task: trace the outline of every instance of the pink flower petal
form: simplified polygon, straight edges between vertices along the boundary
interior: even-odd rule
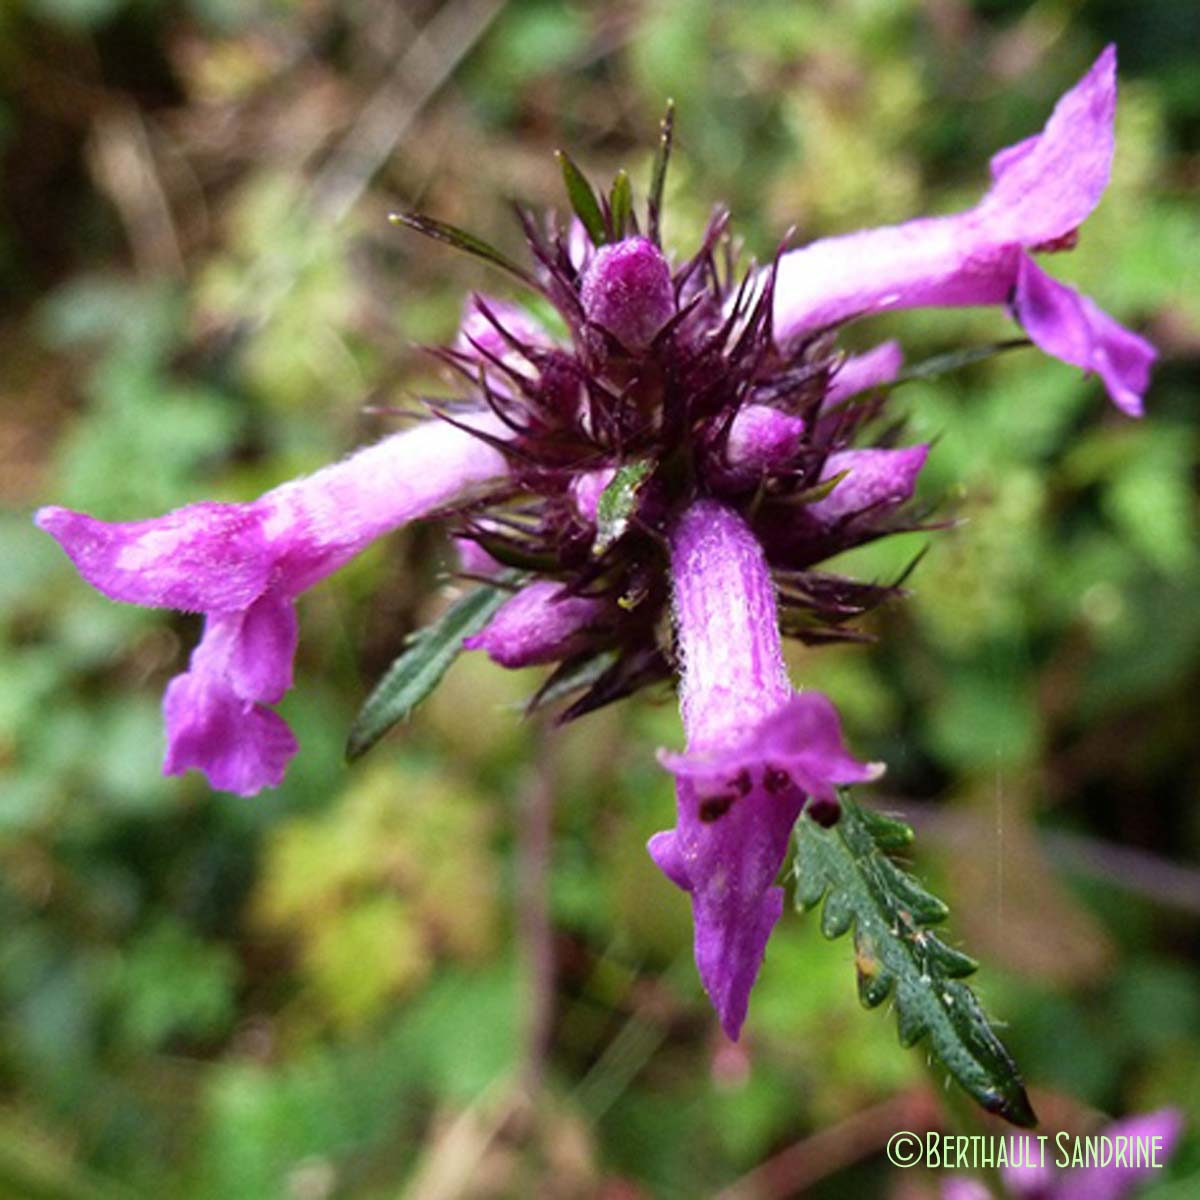
[[[172,681],[163,700],[169,741],[164,771],[175,775],[194,765],[207,773],[214,787],[246,794],[278,783],[297,745],[283,720],[260,705],[278,701],[290,686],[297,635],[294,596],[337,568],[381,534],[506,475],[505,456],[479,438],[444,422],[432,421],[386,439],[308,477],[284,484],[247,504],[198,503],[150,520],[111,524],[61,508],[43,508],[36,523],[56,538],[86,580],[114,600],[207,613],[204,636],[193,654],[190,670]],[[470,419],[493,436],[500,431],[499,423],[488,414]]]
[[[1033,342],[1047,353],[1099,376],[1117,407],[1134,418],[1143,414],[1142,397],[1148,387],[1151,369],[1157,354],[1149,342],[1120,325],[1085,296],[1045,274],[1028,256],[1021,256],[1013,305],[1015,314]]]
[[[882,311],[925,306],[967,306],[1013,302],[1014,313],[1043,351],[1099,373],[1115,403],[1131,416],[1139,413],[1154,353],[1147,343],[1102,312],[1092,301],[1054,283],[1034,268],[1026,252],[1072,245],[1076,229],[1094,209],[1108,183],[1113,152],[1113,120],[1116,96],[1115,49],[1110,45],[1076,86],[1060,99],[1042,132],[1002,151],[992,158],[993,185],[976,208],[952,216],[931,218],[821,240],[783,256],[776,281],[775,330],[782,343],[819,328]]]
[[[918,475],[926,461],[930,447],[923,444],[899,449],[849,449],[828,455],[820,477],[824,482],[844,472],[849,472],[828,495],[807,506],[808,515],[827,525],[865,511],[875,516],[910,500]]]
[[[227,618],[238,625],[230,646],[226,669],[233,690],[240,698],[267,703],[277,703],[292,685],[293,661],[298,641],[298,623],[293,599],[268,591],[244,612]]]
[[[657,834],[647,846],[652,858],[672,882],[692,895],[697,969],[728,1036],[737,1038],[771,930],[782,912],[783,892],[775,883],[796,820],[810,797],[820,801],[826,816],[837,809],[834,785],[874,778],[879,769],[857,762],[845,748],[836,711],[827,699],[815,693],[796,695],[791,689],[783,663],[773,587],[762,550],[741,517],[715,502],[697,501],[679,518],[670,540],[677,645],[681,662],[681,705],[688,744],[685,753],[660,752],[660,761],[676,775],[677,817],[675,829]]]
[[[496,662],[508,668],[516,668],[555,661],[571,653],[581,634],[603,617],[608,607],[605,602],[593,597],[567,595],[562,585],[551,581],[538,581],[525,586],[503,605],[480,633],[464,639],[466,649],[482,649]]]
[[[774,592],[763,551],[741,517],[717,502],[702,499],[691,506],[680,518],[672,535],[671,563],[678,656],[680,661],[680,703],[689,749],[702,749],[736,742],[745,729],[772,713],[790,697],[791,689],[783,661]]]
[[[1078,228],[1097,205],[1109,181],[1114,147],[1113,125],[1116,101],[1116,50],[1112,44],[1103,51],[1083,78],[1058,101],[1041,134],[1016,144],[992,158],[993,186],[973,214],[991,240],[1031,246],[1056,240]]]
[[[260,510],[255,506],[204,502],[179,509],[157,518],[123,523],[110,523],[55,506],[40,509],[35,522],[59,542],[86,581],[111,599],[153,607],[163,607],[192,612],[232,610],[248,605],[265,588],[272,566]]]
[[[868,389],[892,381],[899,372],[903,364],[903,352],[898,342],[890,340],[880,344],[864,354],[849,357],[841,365],[833,376],[826,394],[825,405],[830,406]]]
[[[164,695],[164,716],[167,733],[167,750],[163,767],[164,774],[179,775],[194,767],[202,771],[214,789],[250,796],[264,788],[277,786],[282,780],[288,762],[298,750],[297,742],[283,719],[265,707],[236,697],[222,678],[196,669],[173,678]]]
[[[1079,1168],[1066,1172],[1056,1182],[1053,1193],[1054,1200],[1125,1200],[1136,1193],[1140,1185],[1160,1173],[1148,1165],[1130,1166],[1116,1163],[1114,1149],[1114,1161],[1105,1166]],[[1184,1129],[1184,1115],[1175,1107],[1160,1110],[1123,1119],[1103,1130],[1103,1135],[1111,1139],[1131,1139],[1135,1152],[1140,1143],[1143,1152],[1148,1151],[1154,1139],[1158,1139],[1157,1162],[1162,1166],[1174,1151]],[[1130,1158],[1127,1141],[1126,1162]]]

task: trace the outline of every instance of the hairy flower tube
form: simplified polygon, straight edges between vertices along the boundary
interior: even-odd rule
[[[893,341],[854,357],[837,349],[839,326],[882,310],[925,305],[1003,304],[1042,350],[1097,374],[1123,412],[1139,413],[1154,353],[1147,343],[1039,269],[1032,254],[1068,248],[1106,185],[1113,148],[1115,57],[1111,48],[1058,104],[1043,132],[994,157],[992,190],[969,212],[816,242],[739,273],[726,211],[717,210],[692,257],[675,261],[661,247],[660,214],[670,126],[666,123],[643,225],[635,214],[626,176],[598,196],[566,156],[562,158],[575,218],[567,228],[520,212],[533,264],[526,269],[470,236],[422,215],[401,216],[402,223],[500,266],[558,310],[561,336],[512,301],[472,296],[454,344],[434,351],[461,385],[457,400],[428,402],[436,418],[247,504],[197,504],[157,519],[115,525],[54,507],[37,514],[91,584],[115,600],[205,613],[205,631],[187,670],[166,689],[167,772],[199,767],[216,788],[247,794],[278,783],[297,745],[273,705],[291,684],[296,596],[391,528],[436,511],[464,549],[463,574],[514,592],[465,642],[507,667],[553,665],[532,706],[567,697],[559,718],[569,721],[651,684],[678,682],[687,747],[660,756],[676,781],[676,825],[650,841],[652,859],[692,900],[697,968],[727,1034],[737,1037],[783,894],[775,881],[801,810],[828,824],[838,819],[837,787],[871,779],[880,771],[848,752],[834,706],[820,694],[794,690],[783,667],[781,636],[812,644],[863,637],[853,620],[899,592],[897,584],[859,582],[821,568],[826,559],[890,533],[924,527],[911,499],[929,447],[896,445],[896,426],[880,420],[903,357]]]
[[[279,783],[298,746],[285,721],[269,708],[292,686],[292,664],[297,642],[295,596],[341,566],[379,535],[506,473],[503,456],[471,434],[445,424],[433,423],[389,438],[311,476],[285,484],[246,504],[198,503],[154,519],[114,524],[54,506],[40,509],[36,522],[61,543],[83,578],[112,600],[205,614],[204,634],[191,656],[190,668],[170,681],[164,699],[167,746],[163,772],[178,775],[193,767],[203,770],[214,788],[249,796]],[[483,419],[481,426],[495,427],[494,419]]]

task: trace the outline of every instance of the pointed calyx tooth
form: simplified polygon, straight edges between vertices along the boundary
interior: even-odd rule
[[[629,351],[644,350],[674,313],[675,304],[669,264],[659,249],[649,240],[639,235],[601,248],[590,263],[583,277],[580,296],[585,315],[592,322],[608,331]]]

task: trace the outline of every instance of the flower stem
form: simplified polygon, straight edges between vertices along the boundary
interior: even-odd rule
[[[523,790],[518,818],[517,864],[518,868],[517,929],[526,1000],[523,1057],[520,1084],[531,1102],[535,1102],[542,1088],[551,1040],[555,985],[553,930],[550,911],[549,870],[553,831],[554,763],[553,739],[543,719],[535,719],[532,729],[534,767]]]

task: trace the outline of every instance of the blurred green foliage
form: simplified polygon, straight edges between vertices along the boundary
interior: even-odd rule
[[[558,733],[522,727],[518,709],[535,682],[465,656],[414,721],[350,770],[340,754],[354,712],[411,630],[443,607],[449,548],[424,527],[394,537],[305,598],[298,687],[282,707],[304,746],[284,788],[250,802],[209,793],[199,778],[162,779],[158,695],[198,634],[194,620],[111,605],[82,585],[28,515],[49,500],[125,519],[206,497],[245,498],[391,428],[383,409],[433,385],[414,343],[449,337],[468,288],[506,286],[474,265],[386,226],[386,210],[412,204],[519,251],[503,197],[561,205],[553,148],[564,145],[598,179],[625,165],[643,183],[664,98],[678,102],[678,154],[667,186],[667,239],[688,248],[715,202],[729,202],[751,252],[768,255],[789,226],[802,238],[969,204],[982,190],[988,153],[1031,132],[1108,38],[1121,45],[1122,83],[1115,181],[1076,250],[1053,268],[1150,333],[1164,353],[1143,424],[1110,413],[1096,382],[1026,350],[897,393],[912,437],[937,439],[922,487],[958,524],[858,552],[855,570],[887,576],[929,541],[910,599],[878,619],[879,646],[796,654],[792,673],[840,704],[856,747],[891,766],[881,797],[919,824],[916,868],[956,904],[952,926],[985,962],[981,988],[1052,1129],[1173,1102],[1200,1118],[1199,618],[1196,490],[1200,211],[1199,11],[1184,3],[844,0],[829,5],[691,0],[646,4],[169,0],[13,0],[0,9],[0,338],[0,1196],[53,1198],[704,1195],[867,1108],[928,1096],[920,1055],[899,1051],[889,1019],[858,1010],[848,945],[824,943],[812,919],[786,918],[772,942],[742,1047],[723,1045],[693,975],[687,902],[648,863],[644,839],[671,822],[673,795],[652,751],[681,740],[670,698],[643,698]],[[526,881],[520,814],[541,770],[557,793],[550,895],[555,961],[543,1105],[521,1109],[511,1083],[527,1065],[532,983],[517,902]],[[1009,334],[997,311],[883,317],[850,338],[901,336],[911,359]],[[820,1196],[937,1195],[934,1176],[895,1178],[872,1142],[850,1168],[818,1139],[807,1157]],[[1164,1179],[1146,1195],[1190,1195],[1200,1164],[1194,1136]],[[355,157],[366,126],[385,132],[377,161]]]

